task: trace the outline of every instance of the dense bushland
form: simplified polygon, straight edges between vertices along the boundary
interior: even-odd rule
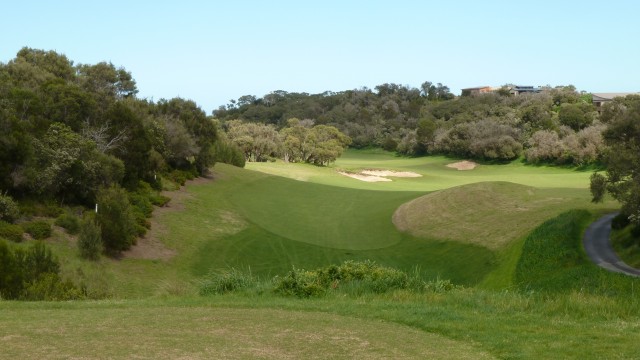
[[[97,222],[101,225],[105,251],[112,254],[126,249],[135,242],[135,237],[146,233],[153,205],[162,206],[168,201],[157,195],[165,180],[175,178],[172,174],[180,174],[180,179],[204,175],[217,158],[241,166],[235,146],[219,139],[216,122],[192,101],[176,98],[154,102],[136,97],[138,90],[132,75],[125,69],[106,62],[94,64],[75,64],[64,55],[51,51],[24,48],[6,64],[0,62],[0,128],[3,134],[0,140],[0,220],[10,223],[29,221],[31,216],[58,217],[68,209],[76,206],[92,208],[97,204],[105,213],[98,212]],[[51,233],[43,223],[28,223],[24,230],[35,238],[46,238]],[[72,233],[79,232],[79,225],[73,217],[66,215],[58,219],[58,224]],[[16,230],[3,224],[6,237],[19,242]]]
[[[321,94],[293,93],[275,91],[260,98],[248,94],[213,112],[228,132],[234,132],[230,128],[236,126],[239,120],[264,130],[260,146],[272,152],[286,144],[288,135],[297,131],[283,129],[290,128],[289,119],[296,119],[307,128],[320,125],[334,126],[350,138],[352,147],[379,147],[407,155],[442,154],[488,160],[509,160],[524,155],[528,161],[581,165],[598,161],[602,149],[601,126],[618,108],[605,109],[602,118],[591,103],[591,97],[587,94],[578,93],[573,86],[545,87],[541,93],[510,95],[506,86],[495,92],[469,96],[454,97],[445,85],[426,82],[419,89],[397,84],[383,84],[371,89],[366,88],[337,92],[326,92]],[[245,138],[236,142],[242,146],[253,140]],[[283,158],[292,151],[284,151]]]

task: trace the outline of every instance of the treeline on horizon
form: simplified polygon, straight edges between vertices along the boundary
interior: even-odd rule
[[[213,111],[213,115],[223,124],[235,124],[236,120],[267,125],[275,130],[286,128],[291,118],[309,126],[322,125],[335,127],[352,139],[350,146],[356,148],[379,147],[404,155],[415,156],[430,154],[438,154],[482,160],[507,161],[523,156],[528,162],[582,166],[598,162],[603,152],[602,132],[628,101],[637,101],[638,96],[631,96],[604,105],[601,112],[597,111],[588,93],[579,92],[572,86],[545,87],[540,93],[511,95],[506,85],[494,92],[465,96],[454,96],[446,85],[424,82],[420,89],[398,84],[382,84],[373,89],[365,88],[344,91],[315,94],[274,91],[261,98],[251,95],[245,95]],[[236,139],[230,139],[239,146],[244,145]],[[282,139],[272,147],[283,146]]]

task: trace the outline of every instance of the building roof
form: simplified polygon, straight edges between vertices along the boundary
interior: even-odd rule
[[[597,100],[604,101],[611,100],[616,97],[625,97],[629,95],[640,95],[640,93],[628,92],[622,92],[618,93],[592,93],[593,99],[594,100],[599,101]]]
[[[491,88],[490,86],[481,86],[477,87],[473,87],[460,89],[463,90],[478,90],[482,89]]]

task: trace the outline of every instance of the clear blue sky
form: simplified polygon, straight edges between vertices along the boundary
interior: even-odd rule
[[[0,30],[0,62],[8,63],[23,46],[65,53],[75,63],[93,63],[109,61],[130,71],[137,82],[141,97],[157,99],[178,96],[196,101],[207,113],[233,99],[247,94],[261,96],[274,90],[315,93],[345,90],[391,82],[418,87],[424,81],[441,82],[458,94],[463,87],[512,83],[524,85],[575,85],[578,89],[593,92],[640,91],[640,2],[633,0],[583,1],[411,1],[405,0],[383,1],[302,1],[248,1],[244,0],[210,1],[25,1],[3,3]]]

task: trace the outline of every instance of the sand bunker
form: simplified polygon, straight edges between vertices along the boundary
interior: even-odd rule
[[[373,176],[384,177],[422,177],[422,175],[414,172],[410,172],[406,171],[402,172],[398,171],[382,170],[363,170],[365,171],[361,171],[361,174]]]
[[[377,176],[352,173],[342,172],[338,172],[339,174],[353,178],[359,180],[367,182],[384,182],[391,181],[393,180],[383,177]]]
[[[422,175],[412,172],[402,172],[386,170],[364,170],[359,173],[352,173],[340,171],[338,173],[342,175],[347,176],[359,180],[367,182],[384,182],[393,181],[388,177],[421,177]]]
[[[450,168],[454,168],[458,170],[473,170],[476,166],[477,168],[478,164],[472,161],[468,161],[467,160],[458,162],[454,163],[448,164],[446,166]]]

